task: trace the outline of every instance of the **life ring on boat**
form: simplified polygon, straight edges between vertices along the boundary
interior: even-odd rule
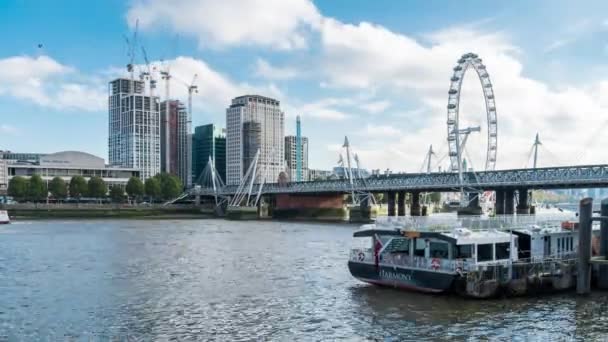
[[[358,260],[362,262],[363,261],[365,260],[365,254],[363,252],[359,252],[358,255]]]
[[[431,261],[431,268],[434,270],[438,270],[440,268],[441,264],[441,263],[440,259],[436,258],[433,258]]]

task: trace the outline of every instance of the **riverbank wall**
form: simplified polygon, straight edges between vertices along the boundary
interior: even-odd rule
[[[196,219],[201,218],[214,217],[215,215],[213,208],[204,208],[188,205],[151,205],[99,204],[16,204],[14,205],[0,205],[0,209],[8,211],[9,217],[16,220],[23,219],[80,219],[119,218],[123,219],[130,218],[135,218],[139,219],[146,218],[156,219],[191,218]]]

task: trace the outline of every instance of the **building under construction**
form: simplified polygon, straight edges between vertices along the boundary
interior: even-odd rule
[[[120,78],[109,82],[109,135],[108,140],[109,162],[111,166],[126,168],[133,168],[141,170],[141,178],[146,179],[155,175],[161,171],[160,148],[160,122],[158,97],[145,95],[145,83],[141,81]]]

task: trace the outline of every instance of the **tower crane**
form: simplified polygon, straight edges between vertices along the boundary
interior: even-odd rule
[[[178,79],[180,82],[186,86],[188,93],[188,106],[187,123],[186,128],[189,135],[191,134],[192,114],[192,99],[193,93],[198,93],[198,86],[195,84],[198,76],[198,74],[194,74],[192,80],[189,84]],[[191,139],[187,139],[187,143],[188,149],[187,147],[188,155],[187,161],[188,165],[186,169],[191,170],[191,161],[192,143]]]
[[[131,40],[126,36],[124,36],[126,42],[128,47],[128,52],[129,62],[127,65],[127,70],[130,74],[130,92],[132,95],[135,91],[134,82],[134,69],[135,51],[137,43],[137,37],[139,21],[137,18],[134,31]]]
[[[155,93],[156,85],[157,82],[155,78],[154,72],[156,69],[152,65],[152,68],[148,59],[147,53],[144,47],[143,46],[141,47],[142,51],[142,55],[143,55],[146,66],[146,70],[140,73],[140,78],[142,81],[147,80],[149,80],[150,93],[150,97],[153,98]]]

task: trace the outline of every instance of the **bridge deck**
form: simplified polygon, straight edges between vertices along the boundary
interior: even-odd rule
[[[602,187],[608,187],[608,165],[583,165],[581,166],[551,167],[532,169],[515,169],[464,173],[462,187],[481,190],[514,189],[520,188],[533,189],[587,188]],[[458,173],[419,173],[397,174],[386,176],[376,176],[357,181],[355,185],[356,190],[373,192],[398,191],[419,191],[423,192],[444,191],[458,191],[461,186]],[[297,193],[304,194],[327,193],[348,193],[353,189],[347,180],[328,180],[326,181],[296,182],[286,184],[268,183],[263,186],[263,194]],[[219,191],[224,195],[232,195],[236,190],[237,186],[226,186]],[[208,188],[199,189],[201,195],[213,195],[213,190]],[[194,194],[194,188],[190,192]]]

